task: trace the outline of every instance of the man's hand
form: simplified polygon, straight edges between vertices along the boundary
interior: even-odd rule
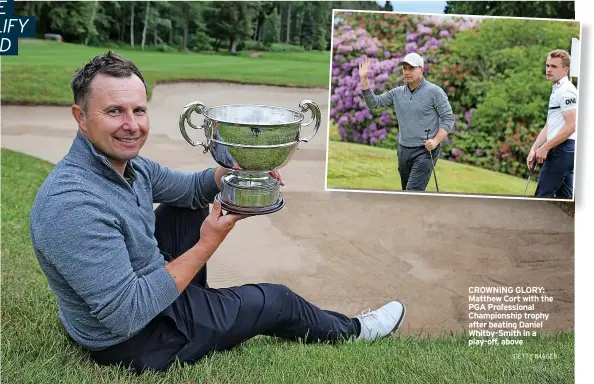
[[[439,141],[435,139],[429,139],[424,141],[425,148],[429,151],[433,151],[439,144]]]
[[[538,164],[542,164],[546,159],[549,151],[547,147],[546,146],[542,146],[536,150],[535,153],[536,160]]]
[[[276,179],[279,180],[281,186],[285,186],[284,181],[281,174],[279,170],[278,169],[271,172],[270,173],[271,176]]]
[[[444,139],[448,134],[448,133],[445,129],[440,127],[436,135],[431,139],[427,138],[428,139],[424,140],[424,144],[425,148],[429,151],[433,151]],[[425,130],[428,136],[428,134],[429,130]]]
[[[359,73],[361,89],[366,90],[370,88],[369,83],[369,79],[370,63],[369,59],[365,56],[359,65]]]
[[[221,203],[215,199],[212,211],[202,224],[200,231],[200,241],[186,252],[165,265],[165,267],[174,279],[179,292],[181,292],[187,287],[198,272],[208,261],[234,226],[237,221],[247,217],[245,216],[232,214],[222,215]]]
[[[528,168],[532,170],[535,165],[535,157],[536,151],[533,149],[531,149],[529,154],[527,158],[527,164]]]
[[[369,59],[365,56],[359,65],[359,76],[361,79],[365,79],[367,80],[369,75],[370,63]]]
[[[220,166],[215,169],[215,174],[214,179],[215,177],[215,182],[217,185],[219,190],[222,190],[222,182],[221,180],[223,176],[229,172],[231,170],[223,167],[220,167]]]
[[[250,217],[245,215],[231,214],[223,215],[220,201],[216,200],[214,201],[212,211],[202,224],[200,231],[200,239],[196,246],[204,249],[213,254],[229,233],[234,227],[237,221]]]
[[[222,215],[221,201],[215,200],[212,211],[204,221],[200,229],[200,240],[190,249],[165,265],[165,267],[169,272],[175,281],[178,291],[181,292],[188,286],[194,277],[205,265],[233,228],[236,222],[249,216],[235,215],[234,214]]]

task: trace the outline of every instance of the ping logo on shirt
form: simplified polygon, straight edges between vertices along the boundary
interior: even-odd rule
[[[568,99],[565,101],[566,105],[573,104],[577,103],[576,102],[576,98],[572,98]]]

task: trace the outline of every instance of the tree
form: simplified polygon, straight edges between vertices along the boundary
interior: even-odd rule
[[[134,20],[135,12],[134,10],[135,2],[131,2],[131,13],[130,32],[130,44],[133,49],[134,47]]]
[[[312,7],[306,7],[303,16],[301,28],[300,33],[300,44],[307,49],[311,49],[313,47],[315,39],[315,19]]]
[[[280,16],[276,8],[275,8],[271,14],[267,16],[265,20],[263,30],[264,28],[264,36],[263,41],[265,46],[269,47],[273,44],[279,42],[280,36]]]
[[[275,4],[275,2],[271,1],[261,1],[256,3],[255,4],[255,21],[254,34],[252,38],[255,41],[261,42],[264,40],[264,36],[266,32],[265,24],[268,19],[273,13],[280,5]],[[280,22],[280,15],[279,17],[279,24]]]
[[[94,24],[95,17],[99,4],[98,0],[95,0],[92,12],[89,23],[89,27],[86,39],[85,40],[84,45],[88,45],[90,39],[92,35],[96,35],[98,34]]]
[[[385,11],[392,11],[394,10],[392,5],[390,1],[386,1],[384,6],[383,9]]]
[[[257,5],[250,2],[214,2],[211,8],[205,11],[207,23],[207,29],[210,36],[218,40],[217,46],[222,41],[229,41],[229,51],[236,54],[238,45],[243,41],[251,38],[253,30],[253,19],[256,13]]]
[[[145,15],[143,31],[142,36],[141,45],[141,49],[144,50],[144,48],[146,40],[146,36],[148,28],[149,18],[150,5],[150,1],[147,1],[147,3],[145,11]]]
[[[573,1],[516,1],[512,2],[504,1],[448,1],[443,12],[447,14],[473,15],[496,16],[522,17],[545,18],[568,19],[575,19],[575,6]]]
[[[139,1],[99,1],[95,0],[84,2],[62,1],[23,1],[15,2],[15,15],[35,16],[37,36],[41,37],[46,33],[58,33],[67,41],[92,46],[105,46],[127,44],[132,48],[145,49],[151,44],[166,52],[171,46],[184,51],[208,50],[214,48],[217,52],[222,44],[227,45],[232,53],[241,50],[245,42],[251,40],[261,49],[266,29],[280,32],[269,33],[267,45],[277,41],[317,50],[329,50],[332,27],[332,9],[382,10],[390,8],[393,1],[381,6],[377,1],[277,1],[273,0],[234,2],[222,1],[200,1],[162,2],[145,0]]]
[[[322,2],[316,2],[314,6],[314,15],[315,29],[313,45],[313,49],[318,50],[323,50],[327,49],[330,40],[328,37],[331,33],[331,25],[327,23],[329,19],[331,22],[331,9],[327,5]]]
[[[203,2],[171,2],[172,7],[171,12],[171,18],[173,23],[176,27],[172,34],[176,35],[175,39],[170,38],[170,40],[179,40],[179,35],[176,34],[180,26],[182,30],[182,35],[181,46],[184,51],[188,50],[188,46],[190,38],[195,32],[194,28],[200,30],[204,30],[204,26],[202,22],[203,18],[202,13],[208,13],[207,5]],[[196,27],[195,25],[201,25],[200,27]]]

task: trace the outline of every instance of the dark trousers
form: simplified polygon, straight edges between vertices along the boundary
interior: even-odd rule
[[[397,148],[398,164],[398,170],[400,175],[402,188],[404,190],[416,190],[425,191],[426,188],[431,178],[433,168],[432,166],[431,153],[433,157],[433,165],[434,167],[440,155],[441,145],[439,145],[430,153],[424,146],[416,147],[406,147],[399,144]]]
[[[360,324],[358,320],[335,312],[323,310],[308,302],[285,286],[277,284],[253,284],[221,289],[212,289],[207,286],[205,266],[173,304],[150,322],[141,332],[124,342],[101,351],[91,352],[92,357],[100,364],[104,365],[120,363],[138,372],[148,369],[163,371],[178,359],[182,363],[194,363],[212,351],[229,349],[257,335],[265,335],[308,342],[323,341],[333,342],[347,339],[360,334]],[[156,227],[155,234],[162,252],[166,258],[174,258],[182,254],[199,241],[201,223],[208,214],[208,209],[192,210],[160,205],[156,211]]]
[[[571,199],[573,195],[574,163],[575,145],[575,140],[566,140],[549,151],[539,173],[538,184],[535,192],[535,196],[540,197],[554,197]]]

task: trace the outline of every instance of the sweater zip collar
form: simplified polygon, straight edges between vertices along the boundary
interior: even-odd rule
[[[406,86],[406,87],[411,97],[422,87],[426,84],[426,80],[425,80],[424,76],[423,76],[418,86],[413,90],[411,90],[407,83]]]

